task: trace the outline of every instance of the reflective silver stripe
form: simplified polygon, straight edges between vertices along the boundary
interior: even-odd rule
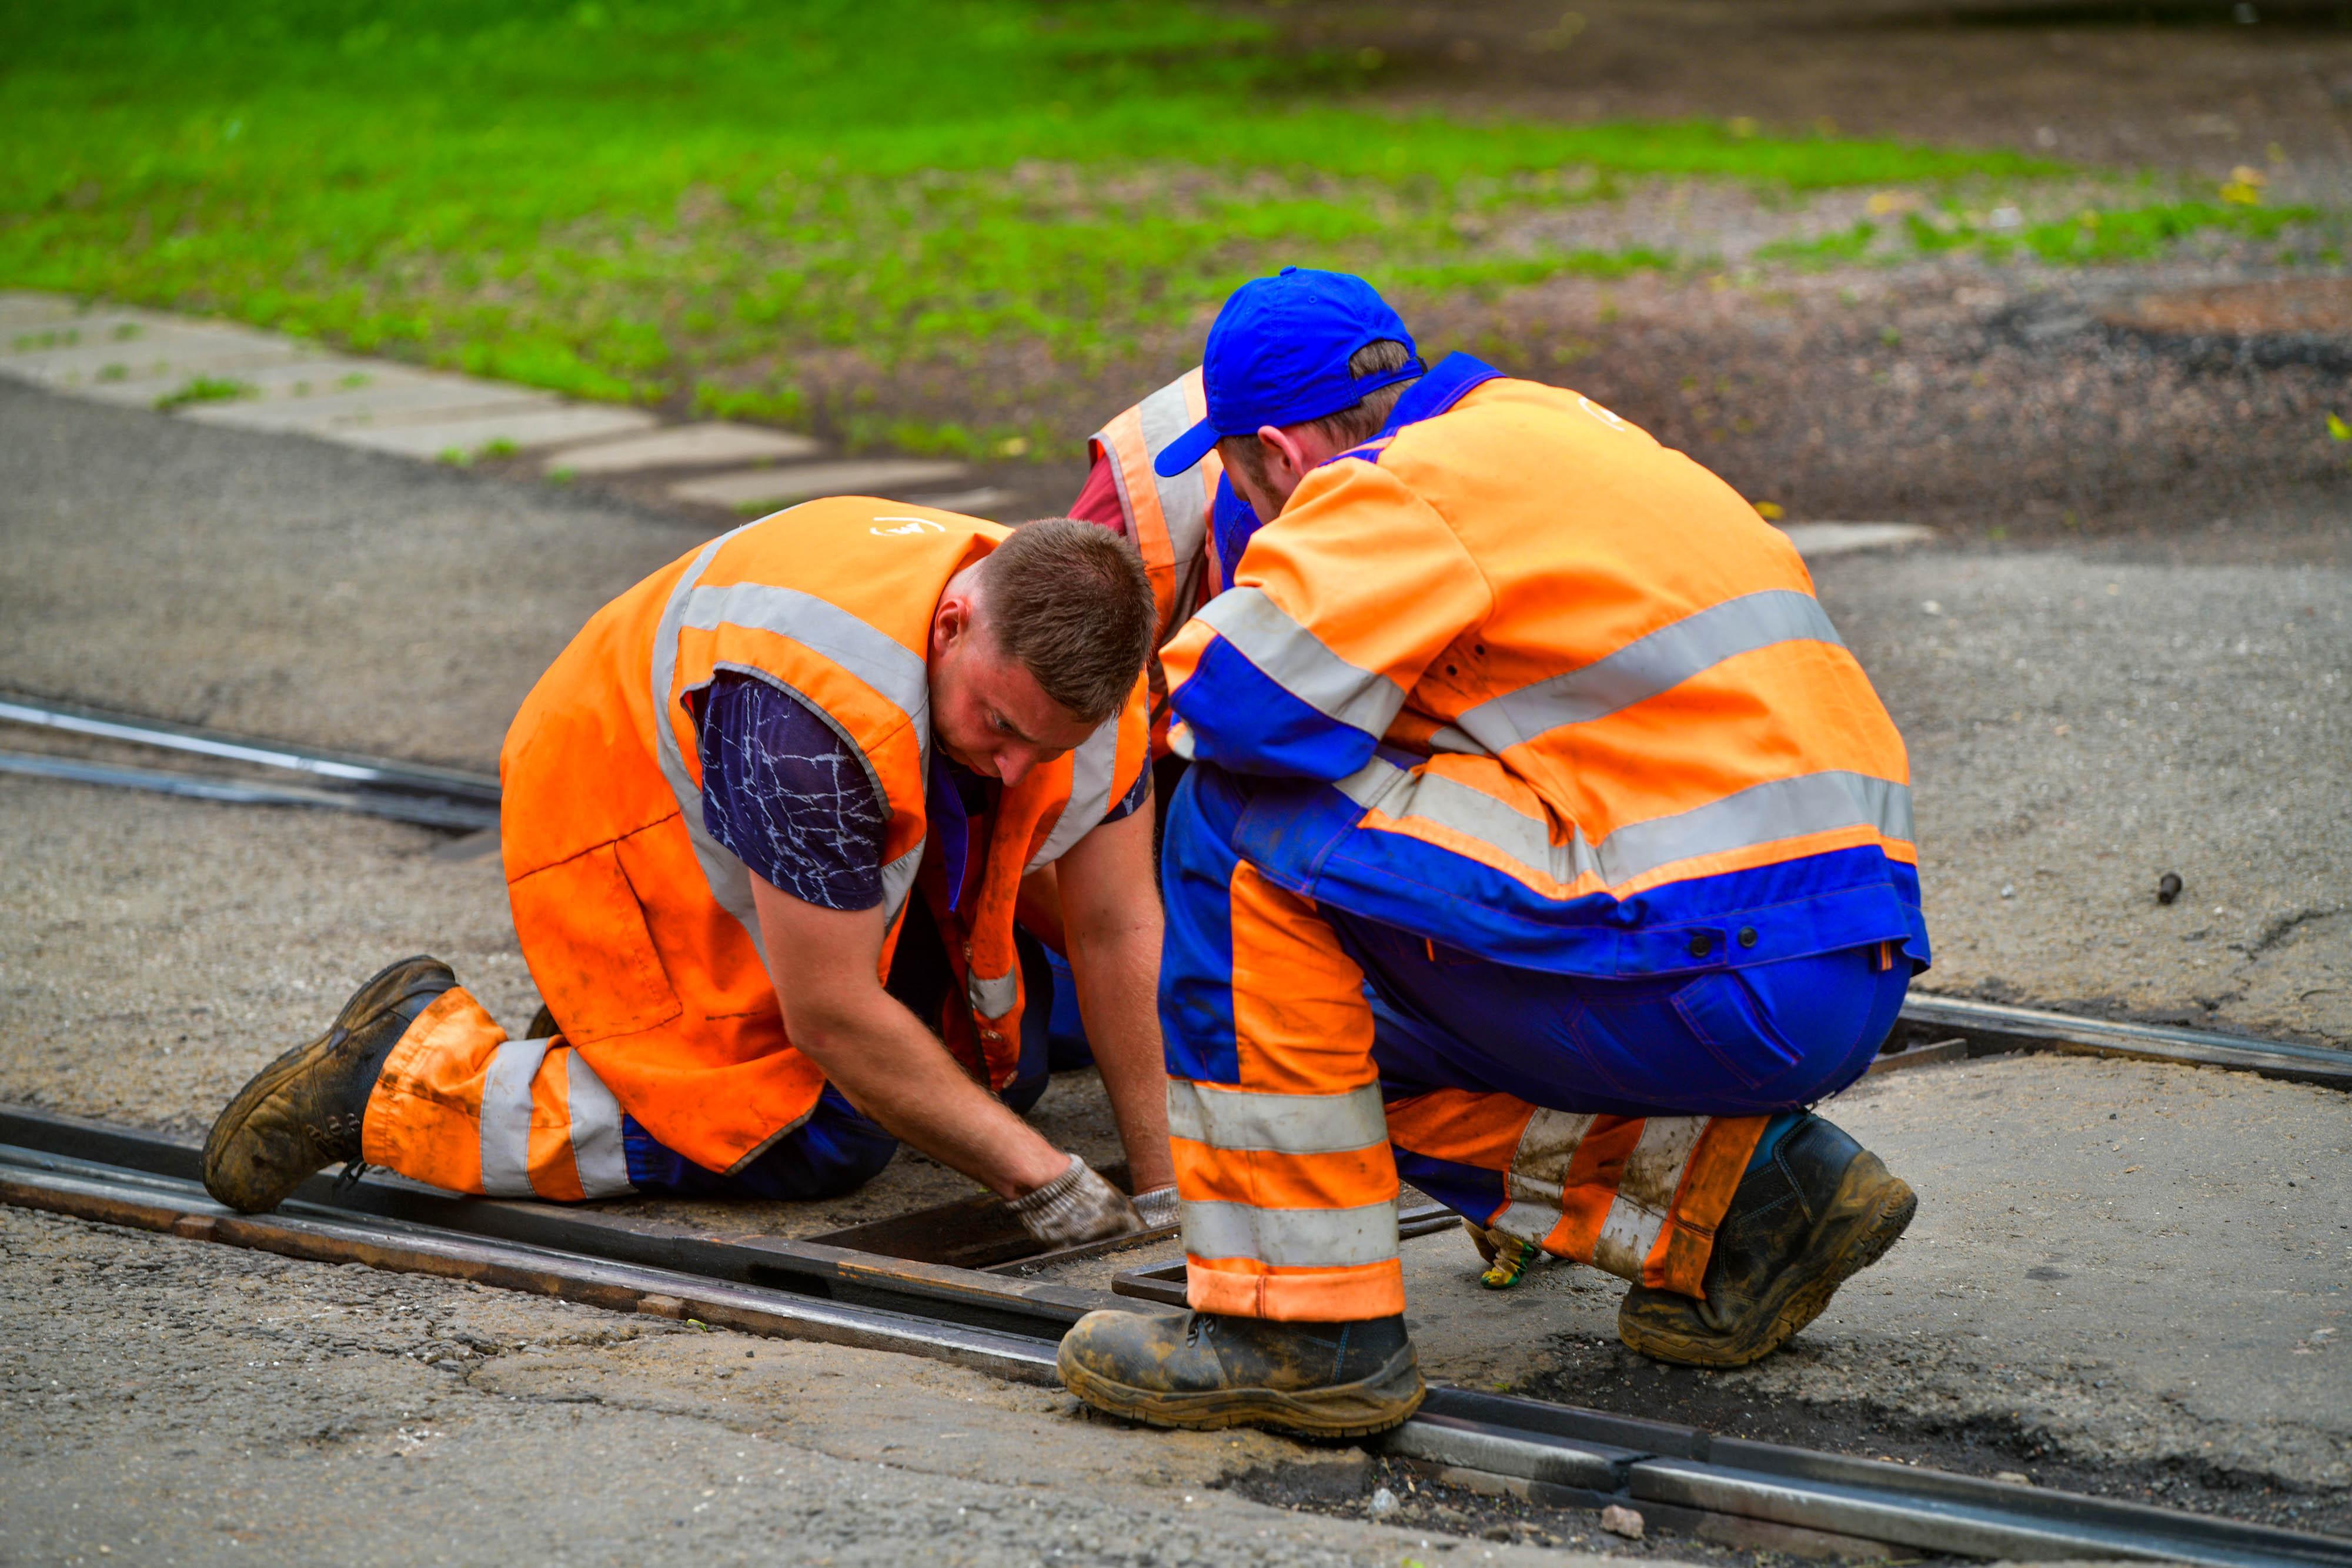
[[[970,1003],[980,1015],[992,1019],[1000,1019],[1009,1012],[1019,999],[1018,967],[1000,976],[988,978],[971,971],[967,975],[967,993]]]
[[[696,557],[674,589],[656,634],[651,674],[656,754],[714,900],[740,925],[764,964],[768,963],[746,866],[711,838],[703,823],[699,791],[685,765],[671,717],[680,632],[688,626],[709,631],[724,623],[749,626],[785,635],[841,664],[908,715],[919,736],[919,760],[926,778],[931,751],[927,668],[923,657],[840,607],[799,591],[756,583],[705,588],[697,584],[717,552],[743,528],[711,540]],[[886,919],[894,919],[911,889],[923,851],[921,841],[882,869]]]
[[[1534,1244],[1541,1246],[1562,1218],[1565,1176],[1594,1117],[1535,1106],[1517,1145],[1505,1179],[1509,1201],[1488,1226]]]
[[[1452,727],[1494,753],[1562,727],[1591,722],[1660,695],[1733,656],[1789,641],[1815,641],[1843,644],[1815,597],[1798,590],[1772,590],[1744,595],[1709,607],[1628,643],[1605,658],[1484,702],[1463,713]]]
[[[523,1197],[536,1196],[529,1178],[529,1142],[531,1122],[533,1081],[552,1040],[508,1040],[496,1049],[485,1077],[479,1115],[480,1189],[488,1196]]]
[[[628,1174],[623,1135],[621,1109],[608,1087],[576,1049],[572,1051],[566,1064],[567,1099],[571,1141],[578,1176],[585,1197],[597,1198],[635,1191]]]
[[[656,633],[651,665],[652,712],[657,760],[680,811],[681,819],[714,901],[740,925],[765,966],[768,957],[753,903],[748,868],[710,837],[702,820],[699,790],[686,768],[674,727],[672,691],[675,682],[680,633],[692,588],[719,549],[743,529],[739,528],[710,541],[694,559],[673,591]]]
[[[1536,1106],[1517,1145],[1506,1179],[1508,1195],[1513,1201],[1549,1205],[1556,1218],[1562,1208],[1565,1179],[1569,1167],[1594,1118],[1591,1114],[1569,1113]]]
[[[896,920],[914,884],[927,841],[919,839],[914,846],[897,859],[887,863],[882,870],[883,906],[886,925]],[[927,739],[922,750],[927,778],[929,749]]]
[[[1170,1134],[1228,1152],[1273,1152],[1292,1155],[1311,1155],[1356,1151],[1386,1142],[1388,1134],[1381,1089],[1376,1082],[1340,1094],[1292,1094],[1249,1092],[1171,1079],[1168,1092]]]
[[[1701,1117],[1652,1117],[1647,1120],[1621,1175],[1618,1189],[1594,1245],[1593,1265],[1622,1279],[1640,1281],[1645,1259],[1666,1226],[1685,1167],[1710,1118]]]
[[[1155,466],[1158,455],[1195,423],[1187,407],[1184,382],[1181,378],[1147,397],[1138,407],[1140,432],[1148,460],[1152,463],[1151,476],[1169,537],[1174,574],[1173,603],[1180,616],[1197,591],[1208,526],[1208,496],[1197,465],[1172,477],[1160,476]]]
[[[1539,1203],[1509,1202],[1487,1223],[1487,1228],[1498,1230],[1540,1248],[1561,1219],[1561,1211],[1555,1206],[1548,1207]]]
[[[1195,617],[1209,623],[1264,674],[1324,716],[1375,737],[1383,735],[1404,703],[1405,694],[1393,681],[1343,660],[1256,588],[1232,588],[1210,601]]]
[[[1342,1209],[1269,1209],[1226,1202],[1186,1202],[1182,1204],[1184,1250],[1203,1260],[1250,1259],[1276,1267],[1342,1267],[1375,1264],[1398,1257],[1396,1207],[1393,1201]]]
[[[1409,772],[1378,758],[1336,786],[1355,802],[1400,821],[1421,820],[1475,839],[1531,871],[1567,884],[1591,873],[1605,886],[1616,886],[1664,866],[1692,858],[1852,826],[1870,826],[1887,838],[1908,842],[1914,833],[1909,789],[1894,781],[1853,772],[1829,771],[1764,782],[1690,810],[1625,826],[1593,846],[1576,827],[1566,844],[1552,843],[1549,824],[1468,785],[1430,772]]]
[[[1046,840],[1025,870],[1032,873],[1057,860],[1102,821],[1111,806],[1120,727],[1118,716],[1099,725],[1074,751],[1070,795]]]
[[[837,664],[873,688],[914,722],[928,724],[928,675],[924,657],[854,614],[820,597],[796,590],[759,583],[740,583],[721,587],[694,587],[688,591],[679,626],[709,631],[729,624],[769,632],[797,642]]]

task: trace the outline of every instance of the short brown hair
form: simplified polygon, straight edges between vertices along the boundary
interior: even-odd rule
[[[1066,517],[1024,523],[988,557],[982,573],[981,618],[1003,651],[1020,661],[1050,699],[1085,723],[1098,724],[1118,714],[1145,665],[1158,627],[1155,597],[1139,552],[1126,539],[1105,528]]]
[[[1379,433],[1406,389],[1420,378],[1414,377],[1381,387],[1349,408],[1305,423],[1343,450],[1356,446]],[[1351,355],[1348,367],[1351,377],[1359,380],[1403,369],[1412,360],[1412,350],[1402,342],[1384,339],[1366,345]],[[1254,434],[1222,438],[1217,447],[1227,466],[1239,466],[1259,490],[1266,490],[1263,446]]]

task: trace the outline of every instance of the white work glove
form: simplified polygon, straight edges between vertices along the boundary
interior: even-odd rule
[[[1141,1228],[1143,1224],[1132,1202],[1073,1154],[1064,1173],[1025,1196],[1009,1201],[1007,1207],[1034,1239],[1049,1246],[1071,1246],[1108,1239]]]
[[[1137,1195],[1132,1202],[1145,1227],[1153,1228],[1178,1224],[1181,1218],[1181,1205],[1176,1186],[1172,1184]]]

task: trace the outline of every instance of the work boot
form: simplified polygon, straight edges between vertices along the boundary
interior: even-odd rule
[[[1745,1365],[1773,1351],[1818,1316],[1842,1282],[1882,1256],[1904,1232],[1916,1207],[1914,1191],[1843,1131],[1810,1114],[1788,1132],[1765,1165],[1745,1174],[1717,1229],[1703,1281],[1704,1301],[1634,1284],[1621,1303],[1619,1332],[1624,1344],[1656,1360],[1714,1368]]]
[[[257,1074],[218,1116],[205,1141],[203,1168],[205,1187],[219,1202],[245,1213],[274,1208],[312,1174],[329,1166],[360,1159],[365,1108],[386,1059],[416,1016],[457,982],[446,964],[418,956],[389,966],[357,989],[326,1034],[286,1052]]]
[[[1383,1431],[1402,1423],[1420,1405],[1426,1393],[1402,1316],[1349,1322],[1286,1322],[1201,1312],[1144,1313],[1112,1310],[1089,1312],[1065,1335],[1057,1364],[1065,1386],[1088,1405],[1114,1415],[1161,1427],[1213,1429],[1250,1424],[1319,1437],[1354,1437]]]

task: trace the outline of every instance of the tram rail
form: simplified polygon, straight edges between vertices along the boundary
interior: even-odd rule
[[[499,781],[493,776],[234,734],[20,693],[0,691],[0,721],[105,742],[140,745],[265,770],[290,771],[305,777],[301,784],[281,785],[201,773],[121,767],[47,754],[0,750],[0,769],[108,786],[149,789],[233,803],[327,807],[484,835],[497,825]],[[2099,1054],[2251,1071],[2264,1076],[2352,1090],[2352,1051],[2304,1042],[2266,1040],[2176,1026],[2116,1020],[1916,992],[1906,1001],[1887,1050],[1887,1062],[2038,1051]]]
[[[590,1208],[460,1197],[384,1175],[342,1185],[321,1176],[271,1215],[238,1216],[213,1202],[196,1179],[197,1146],[163,1134],[0,1104],[0,1203],[309,1260],[429,1274],[749,1333],[916,1354],[1022,1383],[1052,1385],[1057,1339],[1087,1310],[1129,1304],[1119,1295],[987,1268],[840,1245],[856,1238],[915,1249],[930,1235],[949,1255],[988,1256],[991,1199],[976,1199],[809,1240],[745,1235]],[[1366,1446],[1473,1489],[1566,1508],[1633,1507],[1659,1527],[1739,1545],[1818,1556],[1894,1550],[1987,1559],[2091,1558],[2182,1562],[2227,1568],[2352,1568],[2352,1541],[1735,1437],[1584,1408],[1436,1385],[1414,1419]],[[1434,1209],[1405,1215],[1420,1228],[1451,1221]],[[1034,1268],[1051,1255],[1011,1261]]]

